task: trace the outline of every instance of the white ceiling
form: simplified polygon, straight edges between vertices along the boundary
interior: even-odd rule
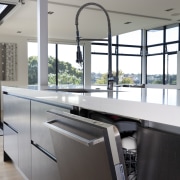
[[[135,30],[141,29],[145,29],[154,28],[159,26],[171,24],[176,23],[180,23],[180,0],[94,0],[93,2],[97,3],[103,6],[108,12],[110,17],[111,23],[111,27],[112,35],[115,35]],[[75,24],[75,17],[79,7],[86,3],[92,1],[82,0],[48,0],[48,10],[55,12],[51,15],[49,15],[48,24],[48,34],[49,38],[54,39],[66,39],[75,40],[76,33]],[[13,35],[33,37],[37,37],[37,4],[36,0],[26,0],[26,3],[19,8],[8,18],[0,26],[0,34]],[[80,36],[86,38],[103,38],[107,37],[107,20],[103,11],[99,11],[99,8],[95,6],[87,6],[91,9],[83,9],[79,17],[79,26]],[[129,24],[123,24],[126,22],[133,22]],[[17,34],[17,31],[21,31],[22,33]],[[165,11],[172,8],[172,11]]]

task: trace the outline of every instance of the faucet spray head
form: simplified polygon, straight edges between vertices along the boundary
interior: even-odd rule
[[[80,48],[79,44],[77,47],[76,57],[77,56],[76,62],[80,64],[83,62],[82,54]]]

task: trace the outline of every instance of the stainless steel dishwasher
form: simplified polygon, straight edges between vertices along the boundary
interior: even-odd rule
[[[55,110],[51,110],[47,112],[49,121],[45,122],[45,124],[50,130],[55,152],[59,169],[61,180],[96,180],[94,179],[102,180],[126,180],[127,178],[125,170],[125,166],[123,153],[119,131],[112,125],[85,118],[80,116],[75,115],[65,112]]]

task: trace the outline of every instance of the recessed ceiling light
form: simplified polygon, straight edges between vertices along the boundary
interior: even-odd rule
[[[133,22],[126,22],[123,24],[131,24]]]
[[[169,8],[169,9],[164,10],[168,12],[174,10],[173,8]]]
[[[48,11],[48,14],[51,15],[55,12],[52,11]]]

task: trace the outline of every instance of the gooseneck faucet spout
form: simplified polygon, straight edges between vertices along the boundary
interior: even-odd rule
[[[92,5],[97,6],[104,11],[105,14],[107,18],[108,28],[108,80],[107,89],[109,90],[113,90],[113,86],[114,78],[112,72],[112,45],[111,28],[110,19],[108,14],[106,10],[100,5],[96,3],[90,2],[91,3],[87,3],[81,6],[77,12],[75,20],[76,29],[76,33],[77,49],[77,58],[76,62],[78,63],[82,63],[83,61],[82,55],[80,49],[80,41],[81,39],[79,34],[78,23],[78,19],[81,11],[86,7]],[[87,39],[90,40],[94,40],[92,39]]]

